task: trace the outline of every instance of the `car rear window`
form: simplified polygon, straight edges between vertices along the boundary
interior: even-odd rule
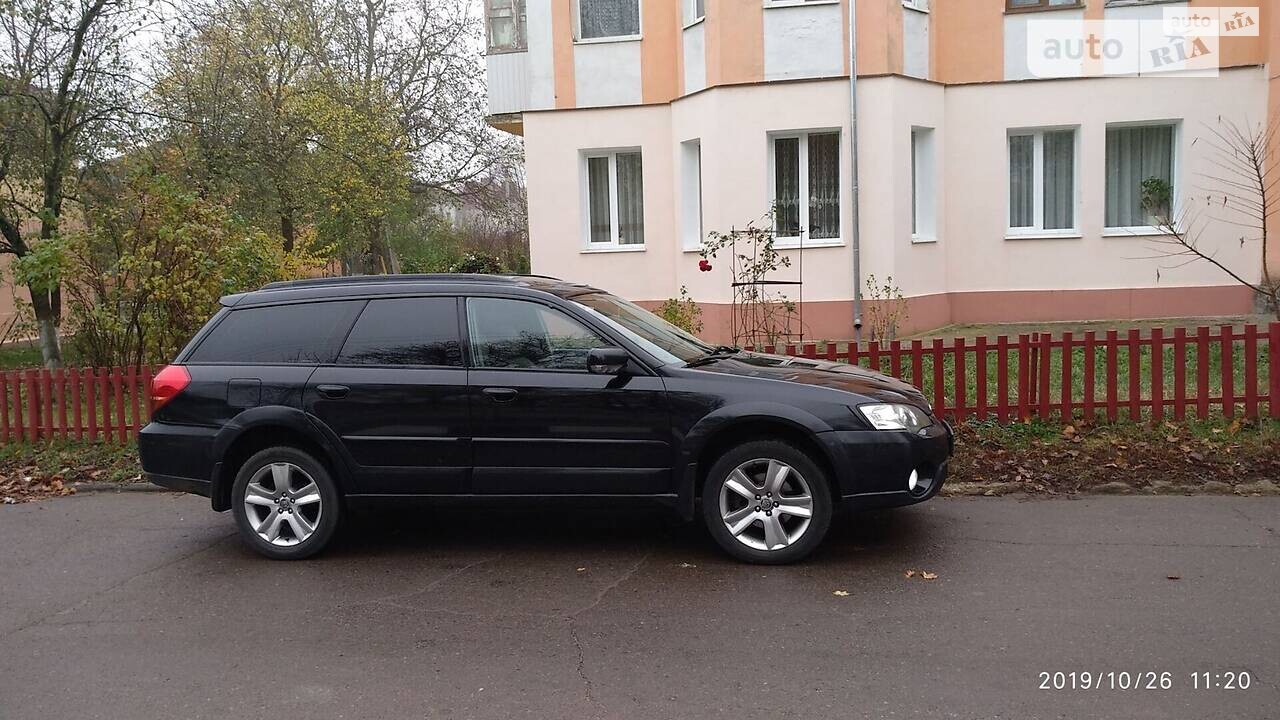
[[[365,304],[363,300],[323,302],[237,309],[229,312],[206,336],[187,361],[193,363],[285,364],[318,364],[332,362],[343,339],[360,309]]]
[[[463,363],[456,300],[451,297],[431,298],[401,298],[370,301],[350,333],[338,358],[338,365],[416,365],[461,367]]]

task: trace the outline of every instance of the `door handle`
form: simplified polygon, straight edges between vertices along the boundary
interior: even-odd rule
[[[501,403],[506,403],[515,400],[518,395],[518,391],[512,388],[498,387],[483,388],[483,393],[491,398],[496,402]]]
[[[328,399],[341,399],[346,397],[349,392],[349,387],[341,385],[323,384],[316,386],[316,389],[322,396]]]

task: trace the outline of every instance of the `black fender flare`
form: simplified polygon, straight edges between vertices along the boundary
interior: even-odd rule
[[[812,438],[831,466],[836,467],[836,463],[827,446],[818,436],[833,429],[828,423],[817,416],[791,405],[764,401],[756,402],[736,403],[722,407],[703,417],[686,433],[680,448],[680,466],[683,470],[677,481],[677,509],[684,520],[692,520],[695,516],[695,500],[697,496],[698,466],[700,457],[710,441],[731,427],[764,421],[785,425],[796,431]]]
[[[226,481],[222,472],[222,463],[228,451],[244,434],[263,427],[282,428],[296,433],[317,445],[325,454],[330,466],[334,471],[334,479],[344,493],[351,491],[351,473],[342,453],[340,440],[329,428],[312,416],[300,409],[286,406],[261,406],[248,409],[237,415],[216,433],[209,453],[216,464],[211,486],[211,498],[216,504],[221,495],[222,485]]]

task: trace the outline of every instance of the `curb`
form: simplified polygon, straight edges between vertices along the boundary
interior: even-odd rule
[[[88,494],[112,492],[125,492],[152,493],[177,492],[146,482],[119,483],[103,481],[95,482],[80,482],[69,484],[68,487],[73,488],[76,494]]]

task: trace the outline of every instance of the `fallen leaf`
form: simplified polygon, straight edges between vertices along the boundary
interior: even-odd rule
[[[580,573],[584,572],[588,569],[585,567],[579,567],[575,570]]]
[[[904,576],[907,578],[911,578],[912,577],[916,574],[916,570],[908,570],[904,572]]]
[[[923,571],[921,576],[925,580],[933,580],[937,579],[938,575],[936,573],[932,573],[927,571]]]
[[[1176,575],[1168,575],[1166,576],[1168,580],[1180,580],[1182,576]]]
[[[842,597],[846,597],[850,594],[844,590],[836,590],[832,592],[834,596]]]
[[[686,563],[688,562],[684,562],[679,565],[679,567],[687,569],[690,568],[696,568],[697,566],[696,564]]]

